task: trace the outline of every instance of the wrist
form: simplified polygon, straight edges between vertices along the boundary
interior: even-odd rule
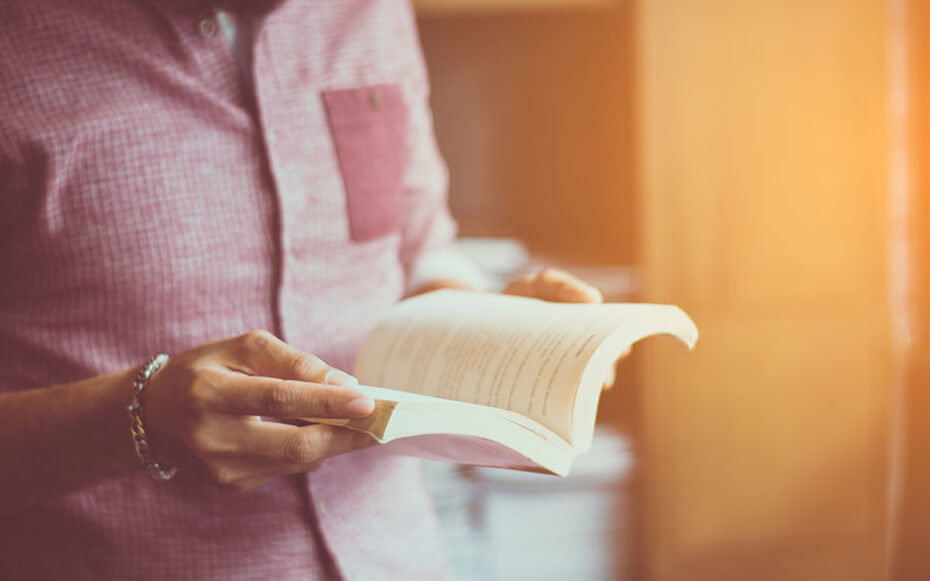
[[[410,297],[442,289],[471,290],[477,290],[473,287],[460,281],[453,279],[437,279],[425,282],[406,295]]]
[[[23,510],[46,499],[101,481],[125,475],[139,468],[129,433],[126,407],[131,399],[132,378],[137,370],[126,370],[73,383],[28,390],[0,395],[0,463],[4,468],[3,493],[0,497],[0,516]]]
[[[162,353],[151,357],[141,368],[133,380],[132,388],[133,398],[127,409],[130,421],[130,430],[134,447],[135,453],[148,475],[156,480],[170,480],[175,474],[178,469],[159,462],[151,448],[145,427],[145,422],[143,416],[143,406],[144,392],[148,385],[150,380],[168,360],[168,356]]]
[[[101,428],[106,435],[100,437],[107,442],[101,449],[101,454],[113,472],[123,474],[135,471],[142,468],[134,449],[130,427],[130,419],[127,409],[133,398],[132,387],[134,379],[141,366],[105,377],[107,382],[101,393],[101,401],[104,407]]]

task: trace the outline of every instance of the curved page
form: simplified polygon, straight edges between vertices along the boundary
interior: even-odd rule
[[[605,377],[613,357],[591,358],[611,335],[624,339],[610,342],[616,356],[637,339],[654,334],[666,333],[675,335],[690,345],[697,339],[697,330],[689,318],[677,307],[640,304],[563,304],[497,294],[443,290],[399,302],[379,323],[365,343],[354,371],[362,383],[509,410],[543,425],[569,443],[575,435],[572,426],[576,408],[576,395],[584,375],[587,385]],[[582,407],[593,416],[592,402],[583,403]],[[614,333],[627,326],[631,333]]]

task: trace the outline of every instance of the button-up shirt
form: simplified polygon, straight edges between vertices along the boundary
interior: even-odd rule
[[[207,341],[263,327],[338,367],[350,369],[359,346],[380,315],[403,295],[412,266],[425,251],[446,248],[455,233],[444,199],[445,174],[432,137],[425,73],[410,7],[398,0],[289,0],[250,27],[246,75],[212,10],[182,0],[7,0],[0,11],[0,392],[41,387],[133,367],[155,352],[177,353]],[[141,473],[96,484],[0,520],[0,578],[135,579],[304,579],[340,575],[348,579],[441,578],[448,572],[439,532],[416,462],[369,449],[330,459],[314,474],[278,479],[246,493],[219,490],[184,477],[157,483]]]

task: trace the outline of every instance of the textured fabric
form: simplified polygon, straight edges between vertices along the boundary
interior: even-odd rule
[[[352,240],[361,241],[379,238],[397,230],[404,218],[403,197],[403,169],[406,164],[405,151],[397,146],[403,139],[407,122],[406,108],[398,84],[389,84],[360,89],[346,89],[322,92],[329,124],[343,179],[343,185],[346,193],[349,228]]]
[[[0,391],[11,391],[60,383],[135,366],[156,351],[175,353],[209,340],[263,327],[338,367],[351,368],[359,345],[379,315],[402,295],[409,266],[427,250],[447,247],[455,232],[444,201],[445,175],[432,138],[425,75],[409,6],[397,0],[289,0],[258,24],[254,40],[251,82],[237,70],[235,58],[212,13],[178,0],[5,0],[0,8]],[[312,475],[280,479],[246,493],[225,492],[179,477],[163,484],[139,474],[95,485],[0,521],[0,579],[310,579],[339,574],[348,579],[436,579],[448,574],[438,529],[416,462],[369,450],[331,459]],[[322,95],[349,95],[336,99],[337,123]]]

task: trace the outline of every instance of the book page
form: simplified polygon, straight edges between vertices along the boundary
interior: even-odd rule
[[[563,439],[535,421],[520,414],[507,410],[428,396],[419,393],[369,386],[362,384],[355,389],[375,399],[376,407],[372,416],[358,419],[322,418],[307,417],[305,421],[334,425],[367,433],[384,445],[387,452],[463,464],[545,472],[560,475],[567,474],[575,454],[574,449]]]
[[[510,410],[529,417],[570,442],[574,397],[582,375],[593,354],[605,339],[620,326],[641,324],[658,310],[675,307],[635,304],[610,304],[598,305],[551,303],[538,300],[487,293],[443,290],[406,300],[395,306],[370,335],[360,355],[355,372],[362,383]],[[612,358],[604,362],[601,378],[606,377]]]

